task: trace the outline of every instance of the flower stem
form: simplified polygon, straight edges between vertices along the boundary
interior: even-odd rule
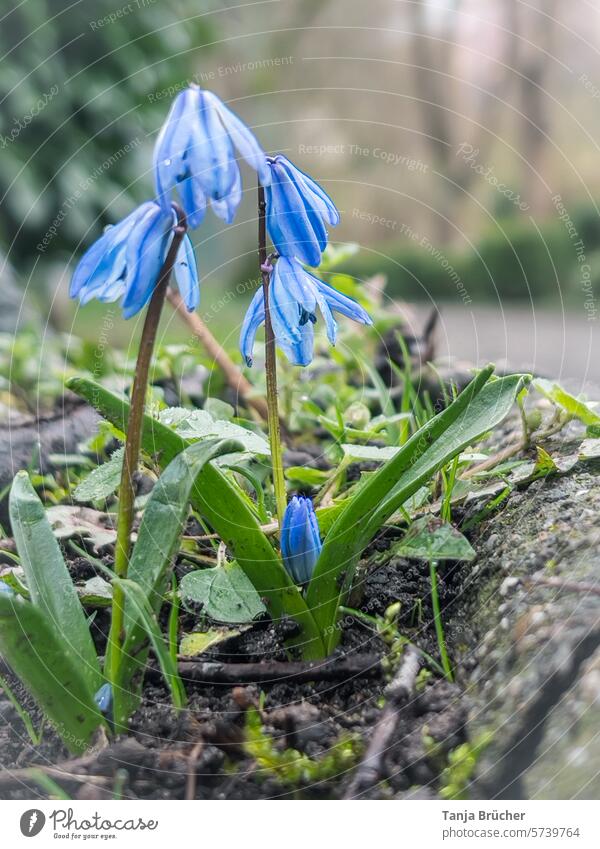
[[[130,412],[127,426],[124,457],[119,490],[114,568],[116,576],[120,578],[127,577],[130,555],[135,493],[134,477],[139,461],[144,412],[150,365],[167,287],[180,245],[187,228],[183,212],[175,204],[178,220],[170,247],[162,267],[147,310],[140,342],[131,394]],[[121,686],[120,676],[124,622],[124,596],[122,588],[115,584],[113,590],[111,625],[106,656],[106,675],[113,686],[114,714],[116,722],[120,716]]]
[[[274,489],[279,525],[281,528],[287,504],[283,465],[278,404],[276,353],[275,339],[269,309],[269,295],[270,273],[267,266],[266,235],[266,205],[264,187],[258,186],[258,201],[259,225],[258,230],[259,260],[263,284],[265,315],[265,363],[267,390],[268,422]]]

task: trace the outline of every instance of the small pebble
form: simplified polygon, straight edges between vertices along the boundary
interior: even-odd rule
[[[510,576],[505,578],[500,587],[499,591],[501,595],[505,597],[520,583],[520,579],[514,576]]]

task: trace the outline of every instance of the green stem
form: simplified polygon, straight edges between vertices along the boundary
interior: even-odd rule
[[[434,621],[441,662],[446,679],[451,682],[453,681],[453,675],[446,647],[445,638],[442,621],[439,600],[437,581],[437,571],[435,561],[430,560],[429,564],[431,588],[431,593]]]
[[[272,467],[273,481],[279,526],[281,527],[287,504],[282,454],[278,401],[276,353],[275,339],[269,309],[269,293],[270,273],[267,269],[266,230],[266,205],[264,187],[258,186],[258,205],[259,219],[258,240],[259,244],[258,248],[264,295],[265,321],[265,363],[267,390],[268,422]]]
[[[119,578],[126,578],[130,559],[131,535],[134,513],[135,492],[134,477],[139,461],[142,429],[149,372],[151,360],[166,292],[179,247],[186,231],[185,215],[176,207],[178,221],[168,253],[161,270],[147,310],[140,342],[131,394],[131,403],[125,443],[125,450],[119,492],[114,568],[115,575]],[[121,586],[117,582],[113,586],[112,615],[106,658],[105,674],[113,685],[114,715],[119,716],[118,705],[121,696],[119,676],[121,664],[124,623],[124,594]]]

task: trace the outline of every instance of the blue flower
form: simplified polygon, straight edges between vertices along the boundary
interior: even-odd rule
[[[95,694],[94,700],[102,714],[106,717],[111,718],[112,714],[113,696],[112,687],[110,683],[104,683]]]
[[[137,208],[118,224],[108,227],[100,238],[89,248],[80,261],[73,275],[70,290],[71,297],[78,297],[82,306],[95,298],[103,302],[113,302],[123,297],[123,313],[125,318],[130,318],[147,304],[155,287],[173,237],[173,229],[177,222],[177,216],[173,208],[166,211],[155,202],[146,202]],[[186,234],[178,251],[174,268],[176,279],[183,298],[189,311],[195,310],[199,301],[199,284],[193,248]]]
[[[328,338],[332,345],[336,343],[337,327],[332,311],[338,312],[364,324],[373,324],[370,316],[356,301],[344,295],[306,271],[296,259],[280,257],[276,263],[269,287],[269,304],[271,320],[276,341],[292,364],[305,366],[312,361],[314,340],[313,325],[316,321],[316,307],[318,306],[326,324]],[[257,329],[265,321],[264,297],[262,287],[255,294],[245,316],[240,336],[240,350],[248,366],[252,365],[252,353]]]
[[[281,530],[281,551],[285,567],[296,584],[304,584],[310,580],[322,548],[318,524],[311,499],[304,496],[294,496],[288,504],[285,512]]]
[[[273,244],[281,256],[296,257],[302,262],[313,267],[318,266],[321,260],[321,254],[327,243],[327,233],[325,225],[336,226],[340,219],[339,213],[331,199],[316,182],[297,168],[283,154],[267,160],[271,170],[271,184],[266,188],[267,216],[267,228]]]
[[[265,154],[252,133],[236,115],[213,93],[192,85],[177,96],[157,139],[154,154],[154,166],[156,189],[159,202],[168,209],[172,189],[177,189],[190,226],[196,228],[204,218],[207,199],[217,215],[228,223],[232,222],[241,199],[241,175],[235,156],[234,146],[245,161],[257,171],[261,184],[266,185],[271,180]]]

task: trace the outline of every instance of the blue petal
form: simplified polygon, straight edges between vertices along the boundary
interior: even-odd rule
[[[271,175],[265,154],[252,132],[245,125],[214,93],[205,91],[204,96],[216,109],[233,143],[241,155],[250,166],[255,169],[263,186],[270,185]]]
[[[335,205],[329,196],[316,181],[296,166],[282,154],[275,158],[280,160],[282,165],[290,174],[297,183],[302,184],[305,190],[311,197],[314,208],[318,210],[328,223],[332,226],[336,226],[340,220],[340,215]]]
[[[176,183],[187,175],[186,154],[190,143],[192,128],[194,120],[194,99],[191,89],[186,89],[177,96],[171,108],[157,139],[154,150],[154,168],[156,191],[159,202],[166,212],[169,207],[171,190],[175,187]]]
[[[311,499],[304,496],[294,496],[287,505],[282,525],[281,538],[281,552],[286,569],[296,583],[301,584],[309,581],[313,572],[322,547],[318,525]]]
[[[308,313],[314,315],[316,306],[317,290],[312,280],[312,277],[307,274],[301,264],[298,260],[282,256],[277,260],[276,269],[276,273],[282,285],[288,292],[304,309]]]
[[[111,258],[110,254],[112,246],[112,242],[108,237],[108,233],[105,233],[87,250],[79,262],[73,274],[70,286],[70,297],[74,298],[79,295],[88,282],[92,275],[97,273],[101,274],[103,267],[107,273],[111,266]]]
[[[320,536],[320,531],[316,514],[313,508],[309,513],[310,530],[311,538],[311,545],[312,549],[316,554],[315,563],[319,556],[323,547]]]
[[[206,207],[206,196],[203,191],[199,181],[194,177],[190,176],[179,182],[178,189],[188,225],[190,228],[194,229],[201,223],[204,218]]]
[[[273,243],[280,255],[285,256],[296,257],[310,266],[318,266],[321,257],[322,234],[324,230],[315,233],[312,221],[308,214],[303,200],[296,187],[285,172],[280,170],[266,194],[267,204],[267,226]]]
[[[269,289],[269,310],[274,332],[277,339],[288,337],[292,340],[300,340],[300,312],[298,303],[288,290],[281,274],[277,264],[271,278]]]
[[[369,325],[373,323],[371,318],[365,309],[357,302],[353,299],[339,292],[335,289],[312,275],[310,275],[315,283],[317,288],[324,296],[330,308],[362,324]]]
[[[148,211],[132,232],[128,242],[127,259],[127,290],[123,302],[123,314],[126,319],[131,317],[147,304],[154,290],[163,261],[165,245],[169,238],[172,226],[172,215],[170,211],[168,215],[156,204],[152,204],[153,208]]]
[[[253,358],[253,350],[256,334],[259,327],[265,320],[264,299],[264,295],[262,287],[255,292],[244,319],[240,334],[240,350],[245,361],[248,367],[252,366]]]
[[[230,166],[234,172],[234,180],[230,190],[224,198],[220,199],[211,198],[211,206],[216,215],[230,225],[233,221],[238,207],[241,201],[242,195],[242,186],[241,175],[237,163],[231,159]]]
[[[217,111],[206,96],[207,92],[200,92],[200,125],[202,129],[202,134],[196,134],[196,138],[201,135],[206,151],[206,156],[208,168],[208,182],[211,187],[207,194],[216,200],[224,198],[231,189],[235,181],[235,169],[231,167],[235,162],[233,147],[231,140],[221,120]]]
[[[187,233],[183,238],[177,253],[174,269],[175,276],[179,290],[189,312],[195,311],[199,303],[199,282],[195,256],[192,244]]]
[[[206,93],[194,87],[197,117],[192,126],[192,143],[188,153],[190,171],[199,182],[208,198],[221,199],[230,191],[236,176],[229,165],[234,160],[232,143],[218,115]]]
[[[279,175],[284,175],[294,186],[303,206],[313,232],[313,236],[317,241],[321,252],[325,249],[327,242],[327,232],[322,219],[329,220],[328,212],[321,200],[311,189],[309,183],[316,185],[289,161],[284,157],[278,154],[273,163],[272,168],[277,170]],[[273,186],[277,185],[273,181]]]
[[[325,321],[328,339],[331,344],[335,346],[337,335],[337,325],[327,300],[318,287],[315,286],[318,294],[317,297],[321,313]]]
[[[304,367],[309,365],[313,358],[314,344],[314,336],[313,323],[309,321],[300,327],[300,334],[299,339],[293,338],[289,336],[281,336],[277,338],[277,343],[291,364]]]
[[[154,204],[150,202],[146,202],[138,207],[124,219],[114,226],[107,227],[104,233],[88,250],[84,255],[77,266],[72,279],[70,290],[70,297],[85,296],[88,301],[88,291],[98,292],[107,282],[120,278],[125,271],[124,257],[122,249],[136,224]]]

